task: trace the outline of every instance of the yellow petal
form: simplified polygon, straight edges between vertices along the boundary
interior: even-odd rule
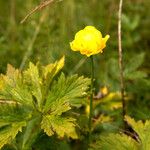
[[[110,37],[111,36],[107,35],[103,38],[102,39],[102,45],[101,49],[104,49],[106,47],[106,43],[107,41]]]
[[[105,43],[106,43],[109,38],[110,38],[110,35],[106,35],[103,39]]]

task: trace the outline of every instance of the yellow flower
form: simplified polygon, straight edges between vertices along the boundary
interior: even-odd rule
[[[80,51],[80,53],[89,57],[90,56],[95,54],[102,53],[104,48],[106,47],[106,43],[110,36],[108,35],[106,35],[103,39],[102,36],[101,32],[96,29],[95,27],[91,26],[87,26],[82,30],[80,30],[80,31],[76,33],[75,38],[72,42],[70,42],[71,49],[74,51]]]

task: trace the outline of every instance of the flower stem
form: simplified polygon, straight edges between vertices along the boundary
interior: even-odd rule
[[[89,120],[89,142],[91,138],[92,121],[93,111],[93,88],[94,74],[94,67],[93,56],[90,56],[91,62],[91,88],[90,93],[91,91],[90,95],[91,93],[90,98],[90,107]]]

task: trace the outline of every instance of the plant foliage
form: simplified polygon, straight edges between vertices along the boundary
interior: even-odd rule
[[[21,149],[30,149],[33,141],[36,137],[35,135],[43,130],[48,136],[52,136],[56,133],[59,137],[63,138],[65,136],[70,137],[75,139],[78,138],[75,127],[76,125],[76,120],[71,114],[67,113],[71,108],[74,104],[76,100],[82,99],[86,94],[90,81],[88,78],[80,77],[74,75],[67,77],[62,73],[57,81],[55,78],[58,73],[64,65],[64,56],[60,60],[52,64],[45,66],[35,65],[30,62],[29,66],[26,70],[21,72],[10,65],[8,65],[7,71],[6,75],[1,74],[0,79],[0,149],[7,143],[11,143],[18,133],[20,131],[19,135],[22,137],[22,144],[18,146]],[[34,128],[42,128],[38,131]]]
[[[93,149],[110,150],[110,149],[115,150],[149,150],[150,146],[150,120],[143,122],[141,120],[136,122],[135,120],[128,116],[125,117],[127,122],[132,128],[135,132],[136,133],[134,133],[127,131],[124,133],[119,133],[121,134],[115,133],[111,133],[107,135],[106,134],[101,136],[99,141],[98,139],[97,143],[96,141],[96,146],[93,145]],[[127,133],[129,134],[124,134]]]

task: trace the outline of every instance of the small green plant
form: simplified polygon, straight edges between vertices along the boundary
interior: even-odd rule
[[[58,61],[52,64],[46,66],[42,66],[39,64],[35,65],[30,62],[29,66],[26,70],[21,72],[10,65],[8,65],[7,71],[6,75],[1,75],[0,78],[0,149],[7,143],[18,149],[25,150],[23,149],[29,150],[36,139],[38,134],[43,131],[49,136],[56,134],[61,138],[65,136],[70,137],[74,139],[78,138],[75,127],[76,127],[76,119],[69,112],[73,106],[74,107],[77,100],[82,99],[86,94],[90,81],[88,78],[80,77],[73,75],[69,77],[65,77],[63,73],[56,79],[57,75],[60,71],[64,65],[64,57]],[[14,140],[17,134],[19,137],[19,144]]]

